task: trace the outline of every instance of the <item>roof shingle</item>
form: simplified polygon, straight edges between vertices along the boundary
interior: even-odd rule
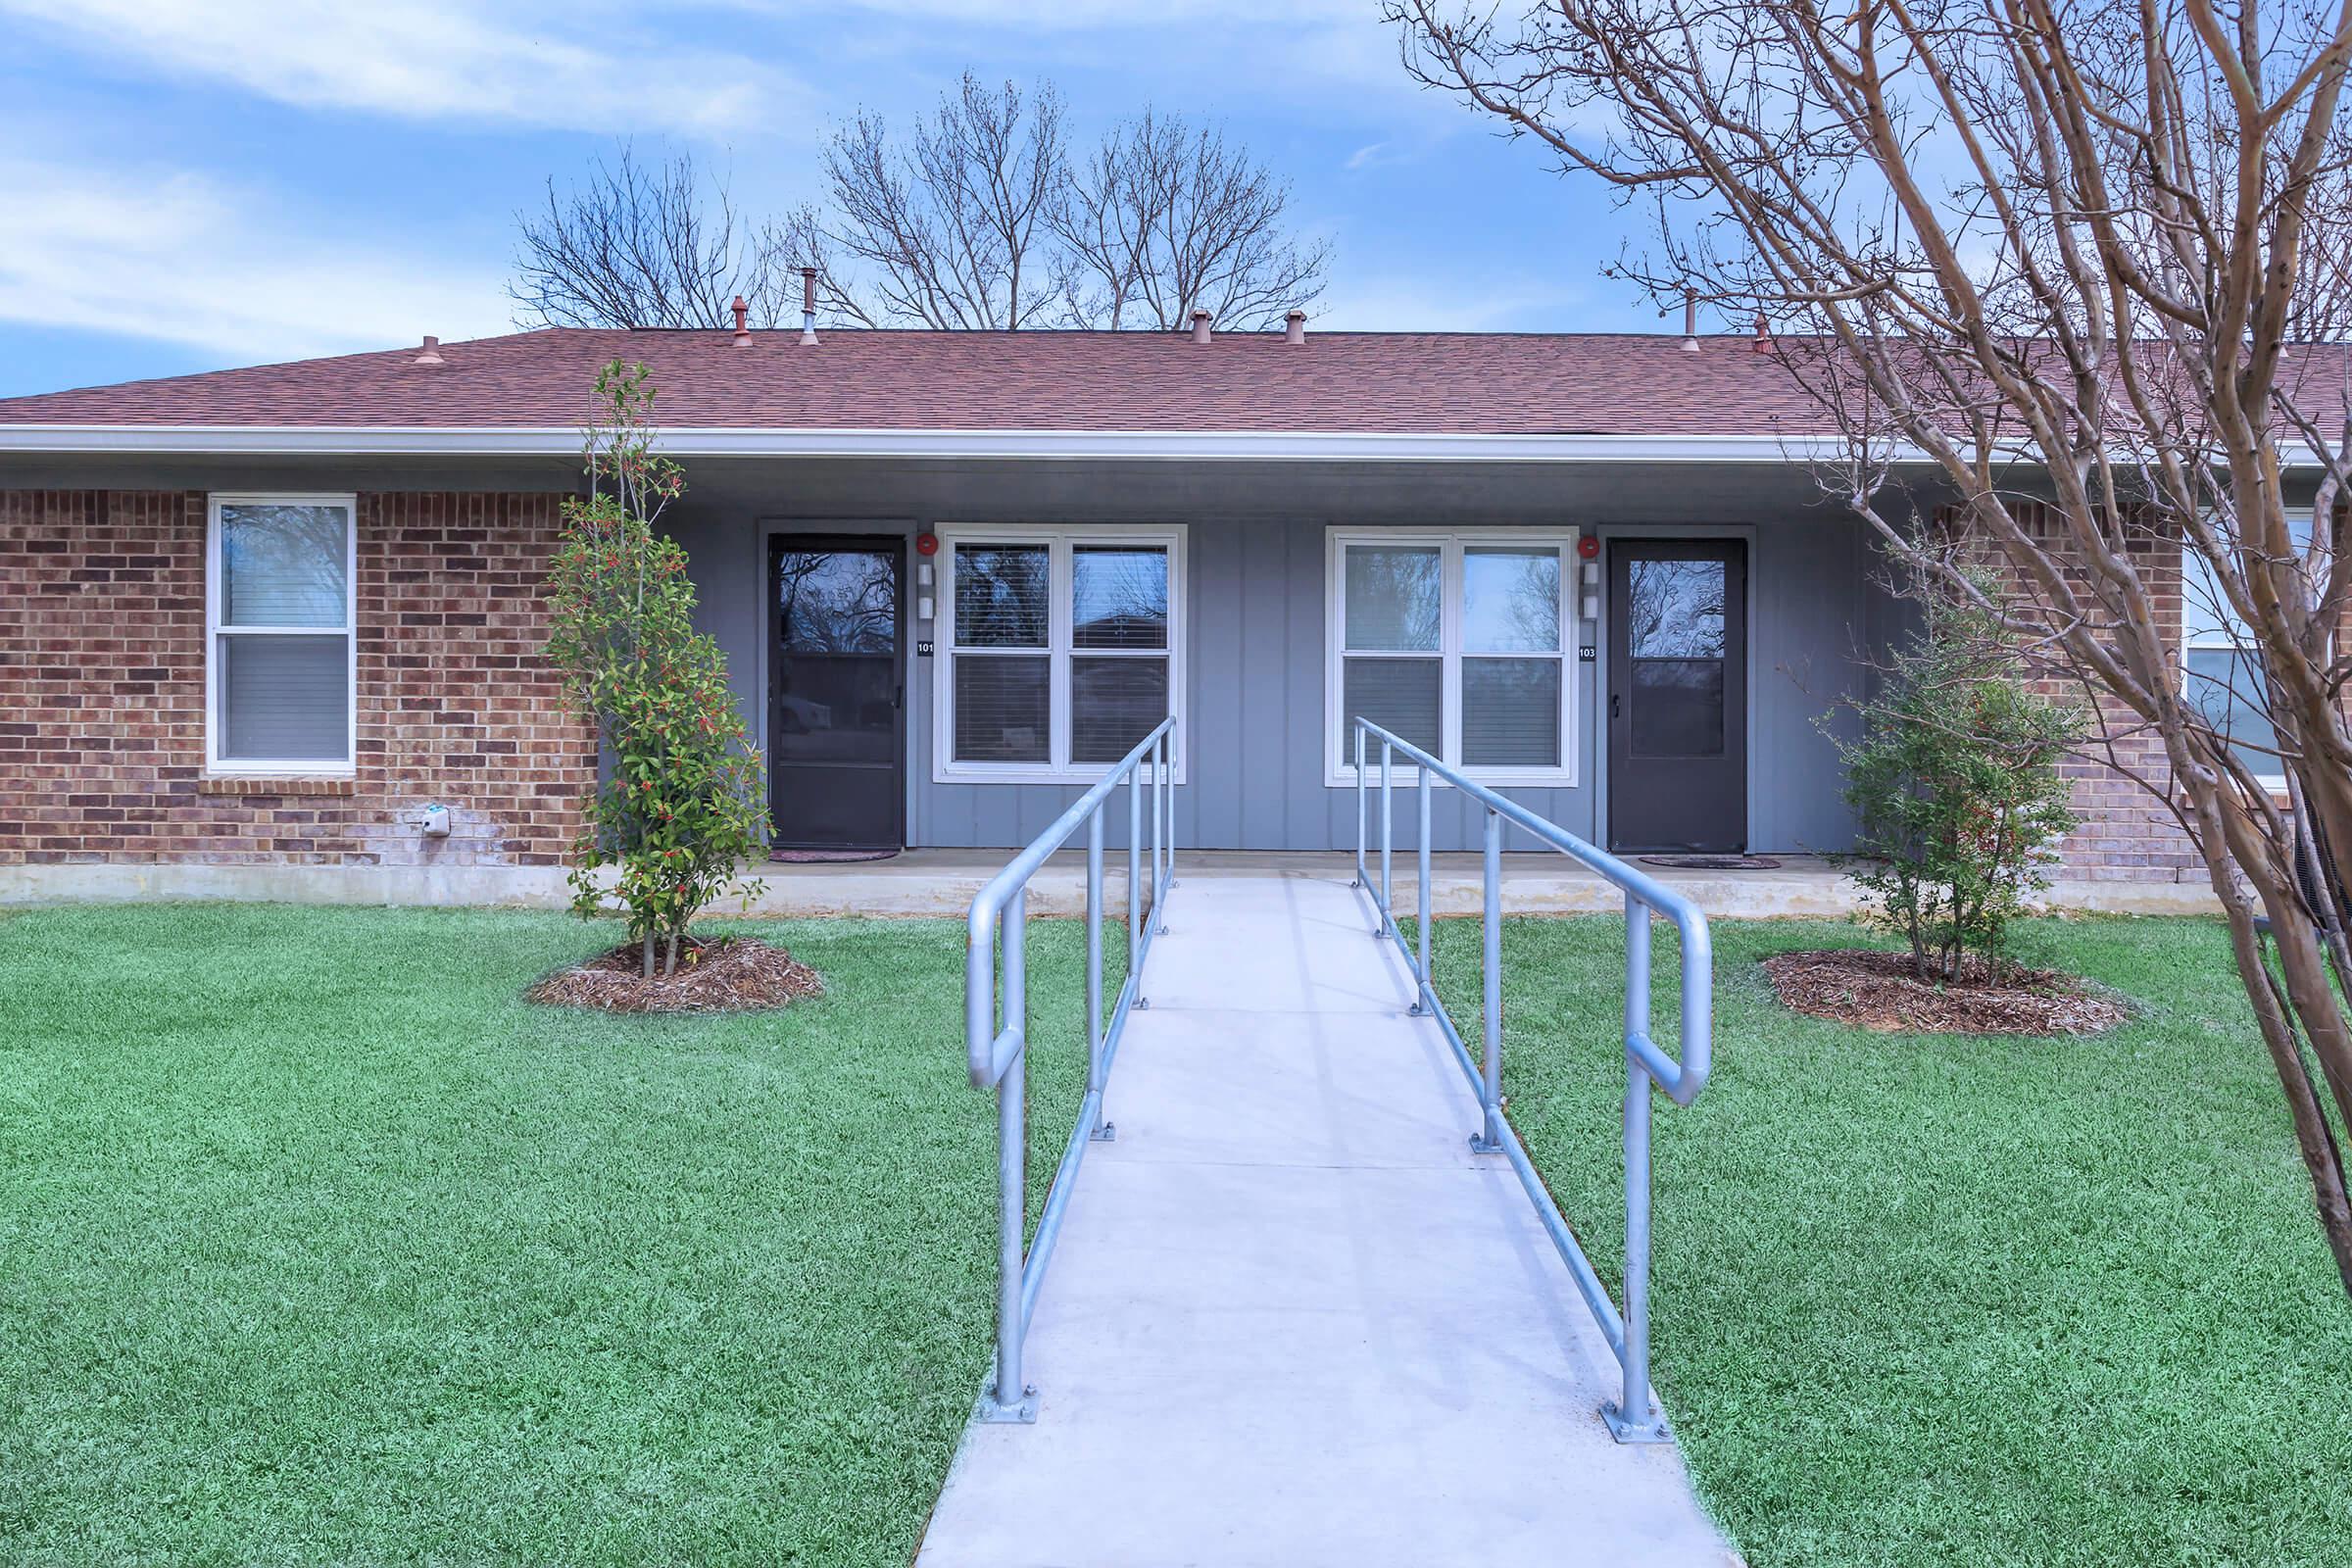
[[[441,346],[442,366],[416,366],[415,347],[0,400],[0,425],[569,428],[586,422],[596,368],[614,358],[647,365],[658,390],[657,422],[668,428],[1246,432],[1401,434],[1775,436],[1817,430],[1827,422],[1773,357],[1753,353],[1745,337],[1707,337],[1693,353],[1677,334],[1312,333],[1298,346],[1275,334],[1220,334],[1203,346],[1179,333],[824,331],[810,348],[792,329],[761,331],[742,350],[723,332],[552,328]]]

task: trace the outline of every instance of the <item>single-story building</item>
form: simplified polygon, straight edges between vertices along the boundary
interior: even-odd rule
[[[1740,337],[1310,332],[1281,334],[548,330],[0,401],[0,862],[63,897],[106,867],[141,866],[140,889],[166,896],[225,863],[368,872],[390,889],[555,882],[597,754],[543,665],[540,584],[564,496],[579,493],[581,434],[598,367],[618,358],[650,368],[664,450],[682,462],[688,489],[662,520],[689,552],[702,605],[770,767],[775,843],[808,849],[1019,846],[1165,713],[1175,713],[1176,834],[1188,849],[1334,850],[1355,842],[1350,714],[1366,713],[1591,839],[1623,851],[1834,852],[1853,834],[1826,718],[1864,684],[1905,620],[1875,543],[1806,466],[1823,419],[1774,358]],[[2068,875],[2200,882],[2196,858],[2133,784],[2086,764]],[[1476,848],[1474,814],[1441,795],[1436,846]]]

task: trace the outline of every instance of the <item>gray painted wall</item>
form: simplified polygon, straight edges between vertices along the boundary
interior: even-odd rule
[[[1179,842],[1213,849],[1339,849],[1354,844],[1354,792],[1324,784],[1326,534],[1331,526],[1578,525],[1602,537],[1733,534],[1750,542],[1750,842],[1758,851],[1837,850],[1851,841],[1833,747],[1815,722],[1868,678],[1861,652],[1881,647],[1894,616],[1877,582],[1876,554],[1863,528],[1822,504],[1801,471],[1689,467],[1200,466],[1169,464],[706,465],[689,472],[689,496],[666,520],[692,557],[709,627],[725,649],[756,731],[765,725],[764,543],[770,532],[882,532],[904,538],[952,522],[1185,522],[1188,526],[1188,779],[1176,792]],[[909,840],[919,845],[1013,848],[1039,834],[1079,792],[1077,786],[935,783],[930,779],[933,660],[909,661]],[[1596,837],[1606,794],[1596,663],[1578,663],[1578,787],[1508,792],[1579,833]],[[1477,847],[1478,814],[1451,791],[1433,801],[1433,844],[1442,850]],[[1412,843],[1412,800],[1397,800],[1400,843]],[[1115,811],[1111,839],[1123,844],[1124,811]]]

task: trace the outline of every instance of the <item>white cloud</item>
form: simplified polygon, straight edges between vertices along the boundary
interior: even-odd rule
[[[813,120],[810,94],[799,82],[745,55],[679,43],[683,28],[636,25],[588,0],[562,6],[503,7],[485,21],[489,8],[438,0],[373,5],[328,0],[0,0],[0,9],[107,63],[130,62],[171,75],[224,81],[253,94],[307,108],[339,108],[411,118],[514,122],[598,131],[653,130],[711,135]]]
[[[429,332],[453,339],[510,330],[501,272],[442,260],[418,249],[413,238],[323,240],[324,223],[195,173],[171,169],[96,167],[0,158],[0,210],[11,214],[11,243],[0,249],[0,319],[115,332],[180,343],[250,363],[396,346]]]

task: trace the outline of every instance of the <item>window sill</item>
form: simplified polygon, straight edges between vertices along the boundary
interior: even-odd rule
[[[1470,771],[1465,775],[1471,783],[1494,790],[1536,789],[1562,790],[1579,788],[1579,777],[1571,771],[1502,771],[1492,772]],[[1418,787],[1420,771],[1417,765],[1398,763],[1392,767],[1391,784],[1395,790]],[[1350,766],[1328,774],[1325,783],[1329,789],[1355,790],[1357,782],[1355,772]],[[1365,788],[1378,791],[1382,776],[1377,763],[1368,763],[1364,771]],[[1451,781],[1441,775],[1434,781],[1439,789],[1452,788]]]
[[[1068,769],[1010,765],[1001,768],[963,767],[938,767],[933,770],[932,782],[942,785],[1042,785],[1089,787],[1100,782],[1115,767],[1115,762]],[[1180,764],[1169,767],[1170,781],[1180,788],[1187,783],[1187,770]],[[1148,784],[1150,780],[1150,767],[1141,769]]]
[[[351,797],[356,795],[356,777],[351,775],[267,775],[216,774],[197,780],[197,794],[208,796],[293,796]]]

